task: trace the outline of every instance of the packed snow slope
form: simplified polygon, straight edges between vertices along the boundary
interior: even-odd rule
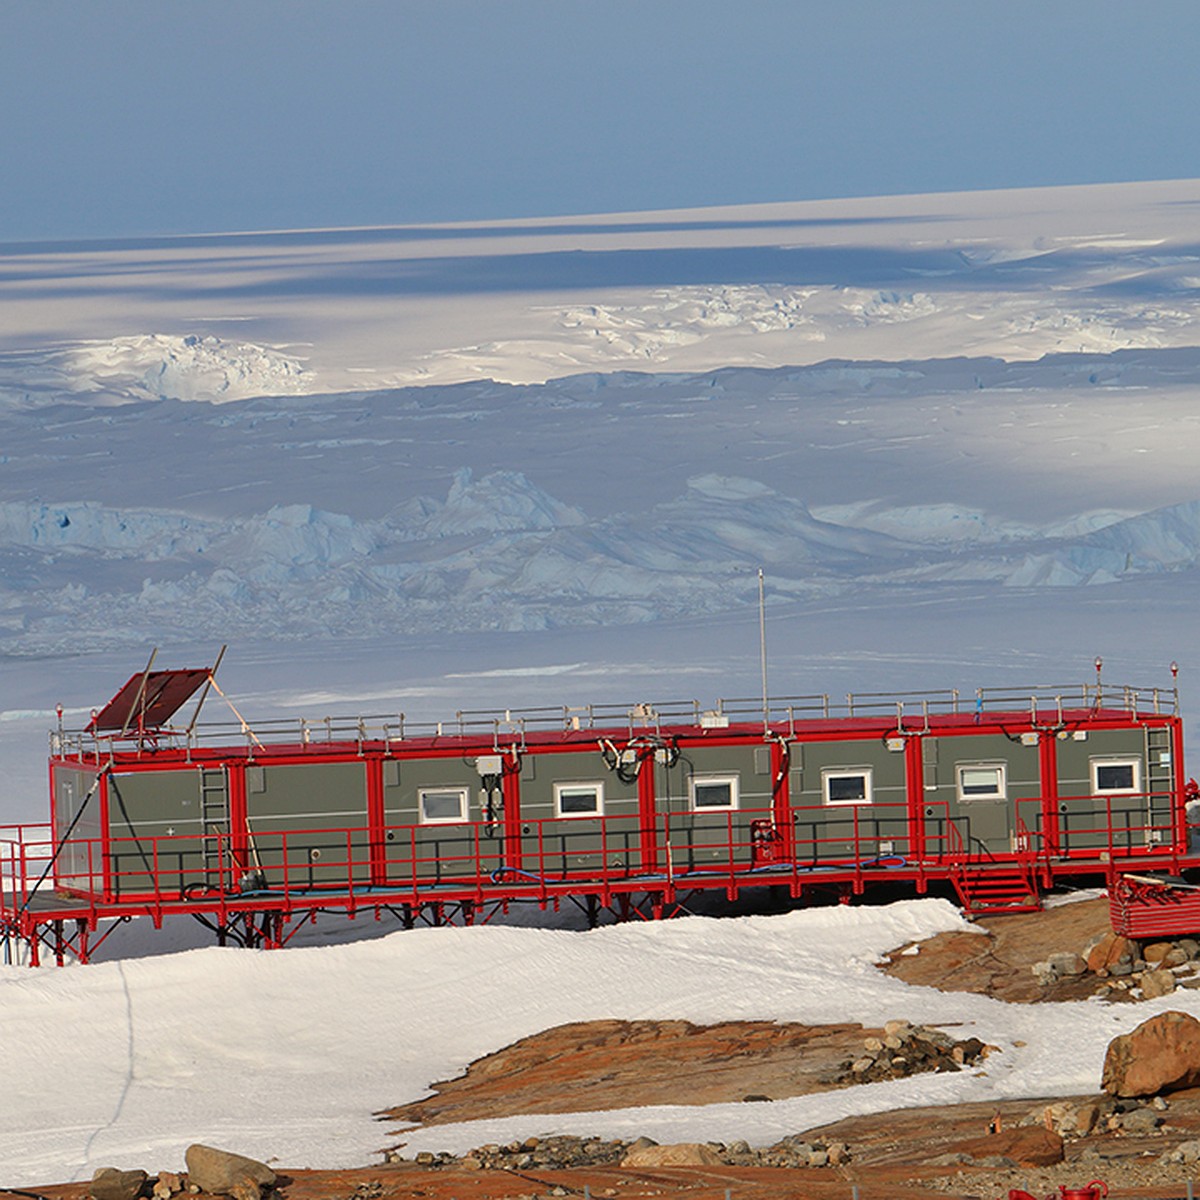
[[[198,1139],[293,1167],[366,1165],[388,1140],[373,1111],[427,1094],[430,1082],[454,1076],[474,1059],[558,1023],[603,1018],[877,1023],[892,1016],[930,1024],[954,1022],[955,1037],[976,1036],[1001,1048],[981,1070],[873,1084],[758,1105],[671,1106],[445,1125],[407,1136],[408,1150],[452,1149],[559,1131],[673,1141],[743,1138],[758,1145],[850,1115],[925,1104],[1070,1094],[1097,1090],[1107,1041],[1166,1007],[1200,1012],[1200,995],[1190,991],[1135,1006],[1092,1003],[1020,1005],[906,985],[872,966],[881,954],[906,942],[964,925],[948,902],[922,899],[879,908],[825,908],[781,916],[608,926],[592,932],[494,927],[422,929],[350,945],[267,952],[213,949],[55,971],[0,968],[0,1001],[6,1045],[6,1081],[0,1103],[0,1184],[11,1187],[90,1177],[97,1167],[115,1164],[177,1170],[185,1147]]]

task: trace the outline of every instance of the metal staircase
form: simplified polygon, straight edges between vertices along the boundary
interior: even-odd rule
[[[1006,864],[988,867],[973,863],[969,869],[960,868],[954,875],[953,882],[965,913],[969,917],[1040,911],[1042,907],[1040,890],[1032,873],[1020,864]]]

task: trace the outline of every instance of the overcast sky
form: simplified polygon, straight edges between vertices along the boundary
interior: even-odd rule
[[[1183,0],[1130,4],[1125,0],[730,0],[108,0],[0,1],[0,240],[401,223],[583,213],[841,196],[1200,176],[1199,3]]]

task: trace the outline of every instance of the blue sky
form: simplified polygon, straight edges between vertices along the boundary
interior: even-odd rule
[[[861,195],[1200,176],[1200,73],[1195,70],[1200,4],[1176,0],[1137,6],[1105,0],[931,0],[723,3],[712,0],[343,0],[0,2],[0,240],[486,219]]]

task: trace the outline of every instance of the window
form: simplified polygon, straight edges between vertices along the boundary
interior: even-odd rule
[[[1006,765],[1001,763],[992,764],[968,763],[957,765],[957,784],[958,798],[961,802],[979,799],[1006,799]]]
[[[428,824],[466,821],[467,815],[468,788],[429,788],[419,790],[418,794],[421,822]]]
[[[699,812],[736,809],[738,805],[738,776],[693,776],[690,781],[690,799],[692,811]]]
[[[555,816],[562,818],[600,816],[603,812],[603,783],[555,783],[554,790]]]
[[[1131,794],[1140,792],[1141,759],[1091,759],[1092,790],[1094,794]]]
[[[825,805],[843,805],[872,803],[872,772],[870,768],[829,768],[822,771],[822,786]]]

